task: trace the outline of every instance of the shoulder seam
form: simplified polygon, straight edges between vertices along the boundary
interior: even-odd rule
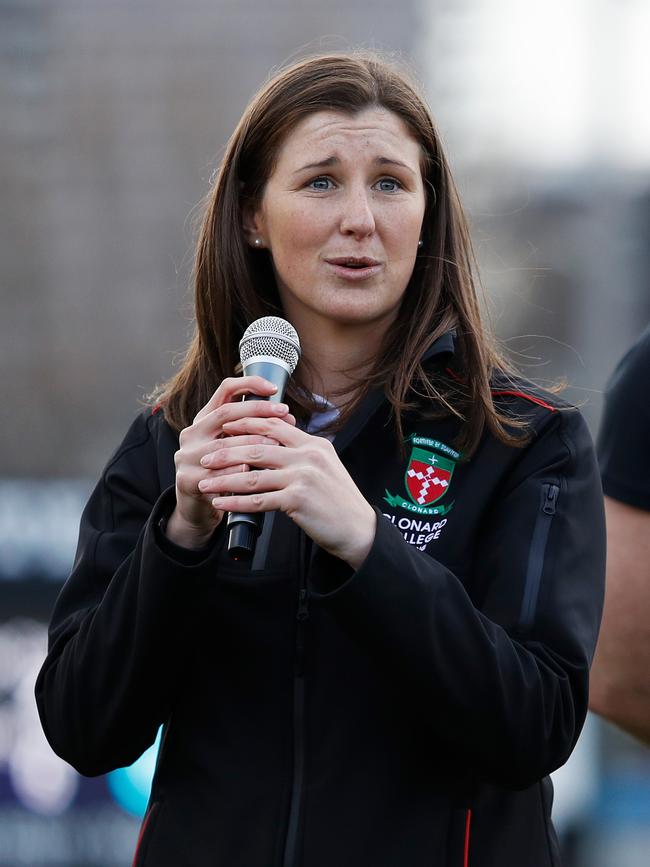
[[[149,419],[145,419],[145,433],[143,437],[132,443],[126,444],[118,451],[110,462],[106,466],[102,475],[102,482],[106,484],[109,471],[114,467],[117,462],[130,452],[143,446],[152,438],[151,431],[149,425],[152,415]],[[115,518],[113,506],[113,498],[111,495],[109,498],[110,505],[111,525],[113,531],[115,528]]]
[[[126,453],[143,445],[150,439],[152,435],[149,426],[149,420],[145,420],[145,424],[146,432],[143,438],[133,443],[123,444],[123,447],[115,454],[113,458],[106,466],[104,470],[103,477],[105,477],[108,472],[121,457],[123,457]]]
[[[569,455],[569,460],[575,464],[577,457],[575,444],[568,434],[566,428],[568,421],[568,413],[560,413],[561,423],[558,431],[558,435],[565,447]]]

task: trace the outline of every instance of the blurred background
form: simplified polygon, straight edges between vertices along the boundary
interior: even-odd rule
[[[135,767],[103,778],[83,779],[51,753],[41,732],[33,699],[33,682],[46,650],[46,620],[74,553],[78,521],[85,498],[148,391],[169,374],[190,333],[193,221],[230,133],[250,96],[274,67],[307,52],[361,46],[382,48],[411,64],[429,96],[467,207],[495,327],[525,374],[541,382],[567,377],[569,398],[581,404],[594,435],[598,427],[604,385],[617,360],[650,319],[650,153],[649,70],[650,4],[645,0],[452,0],[211,0],[184,1],[0,0],[0,295],[0,350],[4,394],[0,410],[0,867],[116,867],[130,863],[154,757],[151,751]],[[598,719],[590,718],[574,758],[556,776],[556,817],[570,867],[638,867],[646,864],[650,840],[650,752]]]

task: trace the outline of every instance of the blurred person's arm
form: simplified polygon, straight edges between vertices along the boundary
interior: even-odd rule
[[[604,615],[590,679],[590,708],[650,745],[650,326],[648,326],[620,360],[607,386],[602,419],[598,439],[598,453],[606,507],[608,551]]]
[[[591,709],[650,745],[650,512],[607,497],[605,497],[608,545],[605,608],[599,640],[591,673],[590,692],[590,705]]]

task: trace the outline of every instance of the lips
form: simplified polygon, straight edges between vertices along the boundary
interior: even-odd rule
[[[333,277],[347,284],[363,284],[370,279],[378,276],[381,272],[383,267],[382,263],[370,257],[337,257],[324,260]]]
[[[360,270],[366,268],[371,268],[380,265],[380,262],[370,257],[360,257],[348,256],[346,257],[341,257],[327,258],[326,261],[330,264],[341,267],[348,268],[355,270]]]
[[[361,283],[380,274],[382,270],[383,266],[381,262],[371,257],[344,256],[342,257],[333,257],[325,259],[327,265],[335,277],[348,283]]]

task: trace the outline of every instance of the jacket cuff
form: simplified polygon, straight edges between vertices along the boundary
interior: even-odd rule
[[[215,530],[208,544],[199,548],[191,549],[180,546],[171,540],[165,535],[164,528],[176,505],[175,488],[171,486],[162,493],[154,506],[149,521],[153,534],[153,539],[156,546],[166,557],[178,564],[186,567],[199,566],[211,558],[219,548],[224,534],[220,532],[223,520]]]
[[[377,517],[375,535],[370,549],[365,559],[356,571],[345,562],[320,548],[315,549],[312,557],[309,578],[311,592],[316,597],[324,598],[333,596],[344,588],[348,584],[353,581],[362,580],[368,571],[373,571],[383,555],[381,553],[386,544],[384,540],[385,533],[392,530],[396,532],[377,507],[373,507]],[[403,542],[400,535],[399,541]]]

